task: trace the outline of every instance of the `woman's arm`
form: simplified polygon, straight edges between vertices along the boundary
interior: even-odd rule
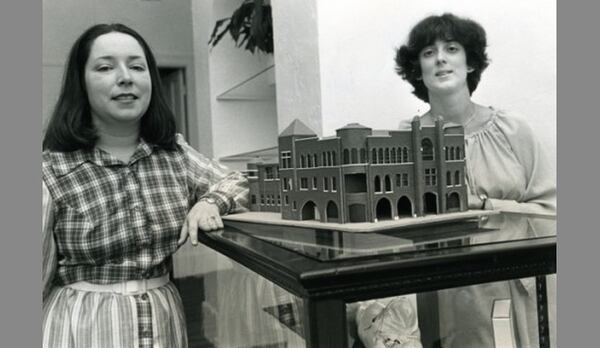
[[[517,119],[512,119],[507,126],[503,128],[506,138],[509,143],[512,150],[524,171],[526,187],[519,200],[505,200],[489,198],[491,205],[496,209],[507,211],[511,211],[552,215],[556,214],[556,170],[551,164],[549,157],[533,131],[525,121]]]
[[[53,201],[46,185],[42,181],[42,238],[43,242],[42,249],[42,268],[43,294],[43,300],[45,300],[51,289],[53,277],[56,270],[57,262],[56,247],[53,234]]]
[[[189,233],[192,244],[196,246],[198,229],[208,231],[223,228],[223,223],[219,216],[246,210],[248,199],[249,187],[247,179],[240,172],[230,172],[216,161],[209,160],[186,143],[181,135],[177,135],[177,142],[184,150],[188,164],[188,184],[192,189],[193,201],[196,202],[186,217],[180,234],[179,245],[184,244]]]
[[[218,204],[220,215],[225,215],[233,212],[246,210],[248,199],[249,187],[247,179],[239,172],[232,172],[217,162],[207,158],[186,143],[182,136],[178,134],[178,143],[184,150],[189,163],[188,174],[188,179],[191,185],[194,189],[195,200],[198,201],[203,198],[212,198]]]

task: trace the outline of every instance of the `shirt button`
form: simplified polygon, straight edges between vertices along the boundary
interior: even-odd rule
[[[147,330],[146,328],[142,330],[141,335],[144,338],[150,338],[152,337],[152,333],[148,328]]]

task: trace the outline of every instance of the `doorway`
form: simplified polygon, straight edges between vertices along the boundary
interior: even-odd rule
[[[163,94],[168,105],[174,114],[176,125],[176,132],[181,133],[189,143],[188,125],[186,84],[185,77],[185,68],[163,68],[158,68],[162,86]]]

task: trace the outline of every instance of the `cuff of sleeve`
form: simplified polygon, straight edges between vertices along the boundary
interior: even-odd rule
[[[227,195],[218,191],[211,191],[201,196],[200,199],[207,198],[213,198],[218,207],[220,215],[226,215],[230,210],[232,206],[231,202]]]

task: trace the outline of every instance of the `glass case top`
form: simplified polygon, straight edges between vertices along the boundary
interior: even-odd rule
[[[270,243],[310,258],[321,261],[331,261],[391,254],[411,253],[507,242],[528,239],[548,238],[556,236],[556,220],[554,216],[548,216],[502,213],[500,214],[459,221],[400,228],[378,232],[369,232],[361,233],[309,228],[227,221],[225,229],[217,232],[220,237],[239,244],[246,243],[244,236]]]

